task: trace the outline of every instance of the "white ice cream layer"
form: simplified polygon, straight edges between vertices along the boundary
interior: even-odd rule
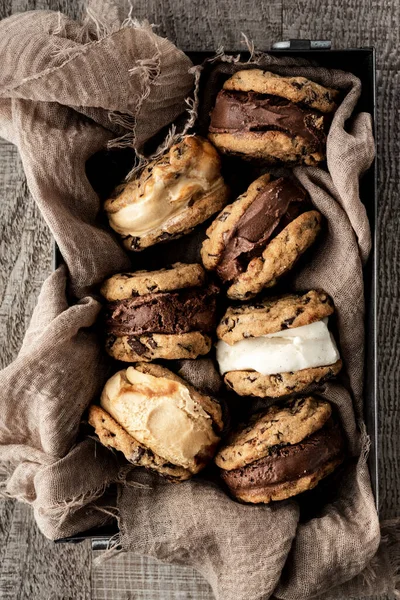
[[[332,335],[329,331],[327,325],[328,319],[326,318],[311,324],[253,338],[244,339],[232,345],[228,344],[221,340],[216,344],[216,355],[221,374],[231,371],[240,370],[253,370],[265,375],[297,371],[303,369],[334,364],[339,358],[339,353]]]

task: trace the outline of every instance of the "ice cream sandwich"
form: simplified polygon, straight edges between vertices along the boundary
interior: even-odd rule
[[[172,240],[190,232],[193,228],[205,221],[224,206],[228,199],[229,191],[221,175],[221,165],[218,153],[209,141],[197,136],[188,136],[173,146],[161,157],[152,161],[130,181],[117,187],[111,198],[106,201],[105,208],[111,227],[122,236],[124,245],[128,250],[139,251],[158,243]]]
[[[200,393],[185,381],[167,369],[155,364],[140,363],[118,372],[107,381],[100,398],[100,405],[92,405],[89,409],[89,422],[95,429],[101,443],[122,452],[128,461],[135,465],[144,467],[156,472],[171,481],[182,481],[188,479],[205,467],[214,456],[223,425],[221,407],[215,399]]]
[[[336,467],[342,463],[345,457],[345,442],[341,427],[337,419],[333,417],[330,403],[315,397],[299,397],[279,404],[270,406],[266,411],[253,417],[248,424],[241,427],[233,433],[214,458],[220,470],[221,476],[233,496],[242,502],[255,503],[268,503],[289,498],[315,487],[319,481],[334,471]]]
[[[269,163],[282,163],[315,165],[325,159],[326,135],[330,115],[335,111],[339,92],[303,77],[293,76],[282,76],[258,69],[248,69],[237,72],[224,83],[222,90],[218,93],[209,126],[209,138],[221,152],[259,158]]]
[[[251,299],[265,288],[274,286],[280,277],[291,270],[302,254],[313,244],[321,229],[322,216],[312,205],[305,189],[295,180],[282,177],[274,179],[268,174],[264,174],[252,183],[246,191],[234,202],[225,207],[206,231],[207,236],[202,245],[201,256],[205,268],[216,272],[224,283],[228,285],[227,292],[228,297],[237,300]]]
[[[213,283],[207,284],[205,271],[200,264],[175,263],[171,267],[154,271],[141,271],[117,274],[106,280],[102,285],[101,292],[107,302],[103,320],[106,336],[106,350],[115,359],[127,362],[148,362],[158,359],[192,359],[208,353],[211,348],[211,335],[214,330],[216,322],[217,298],[220,289]]]
[[[268,298],[256,304],[229,307],[217,328],[218,342],[216,346],[216,356],[220,371],[227,386],[241,396],[248,396],[276,398],[306,391],[312,384],[321,383],[334,376],[341,370],[342,363],[334,338],[328,327],[328,319],[334,312],[334,306],[330,297],[325,292],[313,290],[303,294],[290,294],[275,298]]]

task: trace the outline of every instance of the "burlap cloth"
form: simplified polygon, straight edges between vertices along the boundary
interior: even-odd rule
[[[333,296],[336,305],[339,341],[347,372],[338,383],[327,384],[321,393],[338,407],[352,456],[317,512],[307,518],[307,501],[290,500],[271,506],[246,506],[230,500],[212,474],[180,485],[168,485],[156,476],[129,467],[120,457],[99,445],[80,425],[88,404],[96,399],[109,373],[110,361],[105,357],[93,326],[101,306],[96,298],[96,285],[109,274],[139,264],[134,256],[129,258],[99,217],[100,201],[84,172],[87,158],[107,145],[130,145],[141,150],[143,143],[183,112],[196,75],[188,58],[170,42],[155,35],[149,26],[140,26],[129,17],[122,26],[112,5],[104,2],[90,7],[91,18],[83,26],[53,12],[28,12],[0,22],[0,134],[18,146],[28,185],[62,252],[65,263],[45,281],[18,359],[0,373],[0,454],[5,494],[31,504],[40,530],[53,540],[105,523],[115,511],[119,518],[121,547],[168,561],[195,566],[208,580],[220,600],[256,600],[272,596],[295,600],[323,595],[327,598],[360,596],[395,590],[397,565],[396,524],[388,528],[383,543],[366,465],[367,442],[362,421],[362,394],[364,339],[364,310],[362,268],[371,247],[367,217],[358,195],[359,178],[372,162],[374,151],[370,115],[359,114],[349,122],[360,92],[360,82],[351,74],[298,65],[295,72],[344,90],[344,98],[336,114],[328,138],[328,173],[318,168],[298,168],[294,171],[327,221],[326,233],[311,263],[304,265],[291,284],[298,289],[321,287]],[[209,360],[175,365],[190,380],[219,394],[220,381]],[[240,66],[222,55],[207,67],[208,81],[203,92],[203,121],[212,98],[214,82]],[[186,261],[198,257],[199,233],[182,242],[162,247],[165,262],[185,252]],[[281,73],[292,71],[287,60],[256,56],[254,60]],[[118,483],[118,500],[113,508],[106,492],[110,483]],[[198,105],[190,101],[188,117],[193,118]]]

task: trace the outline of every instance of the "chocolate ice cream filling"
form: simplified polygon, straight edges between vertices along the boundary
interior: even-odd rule
[[[108,333],[118,336],[129,335],[140,335],[148,333],[177,334],[193,331],[209,332],[215,327],[216,313],[216,302],[218,291],[218,287],[212,284],[206,288],[190,288],[164,293],[155,293],[119,301],[112,302],[107,305],[105,317],[105,326]]]
[[[310,209],[310,205],[306,200],[307,196],[305,190],[289,179],[280,178],[265,185],[231,231],[225,234],[225,248],[216,270],[223,281],[231,281],[245,269],[250,259],[261,254],[267,243],[300,214]]]
[[[315,151],[319,149],[325,141],[326,137],[324,130],[325,126],[325,117],[316,111],[299,105],[281,97],[261,94],[254,92],[240,92],[221,90],[218,94],[214,108],[212,112],[209,130],[212,133],[236,133],[240,132],[274,130],[282,131],[294,137],[299,136],[311,145],[310,150]]]
[[[331,461],[344,455],[344,441],[340,425],[331,417],[322,428],[298,444],[284,446],[271,449],[270,455],[238,469],[221,472],[223,479],[231,489],[250,489],[292,481],[313,473]]]

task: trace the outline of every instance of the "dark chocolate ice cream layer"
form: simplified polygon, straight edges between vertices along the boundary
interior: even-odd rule
[[[304,189],[289,179],[280,178],[265,185],[249,207],[239,220],[236,225],[224,238],[225,248],[217,269],[219,276],[225,281],[230,281],[239,275],[246,267],[246,261],[261,253],[270,239],[277,234],[289,223],[302,213],[311,209],[310,204],[306,201],[307,195]]]
[[[179,290],[173,292],[157,293],[109,303],[106,308],[105,321],[106,332],[117,336],[130,335],[140,335],[148,333],[178,334],[193,331],[209,332],[215,327],[216,313],[216,300],[219,289],[212,284],[205,288],[191,288]]]
[[[321,148],[326,139],[324,128],[324,116],[315,111],[308,108],[304,108],[285,99],[279,97],[260,94],[253,92],[238,92],[222,90],[218,93],[214,109],[211,114],[211,119],[209,131],[213,133],[229,133],[249,131],[280,130],[293,136],[300,136],[311,145],[310,151],[315,151]]]
[[[340,425],[331,418],[322,428],[298,444],[290,445],[279,448],[274,448],[269,456],[263,458],[241,468],[229,471],[221,471],[222,477],[229,487],[233,489],[248,489],[261,487],[265,485],[282,483],[295,480],[316,471],[324,465],[344,454],[344,441]]]

